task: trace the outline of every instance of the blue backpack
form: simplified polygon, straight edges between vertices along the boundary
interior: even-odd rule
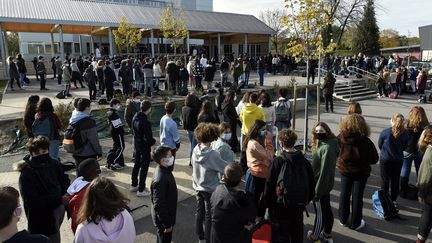
[[[53,138],[53,131],[51,123],[49,118],[48,117],[42,120],[37,119],[33,122],[32,127],[32,132],[34,136],[45,136],[49,138],[49,140],[52,140]]]
[[[397,218],[400,219],[400,217],[398,213],[398,211],[394,205],[388,193],[383,190],[377,190],[372,196],[372,208],[375,213],[382,219],[384,219],[388,221],[390,221]]]

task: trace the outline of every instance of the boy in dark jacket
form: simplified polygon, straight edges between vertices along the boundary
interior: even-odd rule
[[[114,88],[114,83],[116,80],[116,76],[114,71],[110,66],[110,62],[108,61],[107,60],[105,68],[103,71],[104,80],[106,88],[106,96],[108,101],[109,101],[113,98]]]
[[[132,126],[134,138],[135,160],[134,166],[132,172],[132,181],[130,191],[133,192],[137,192],[137,197],[149,196],[150,192],[145,186],[145,182],[147,175],[148,169],[151,159],[151,147],[155,144],[156,140],[153,138],[151,124],[148,118],[151,111],[151,101],[144,100],[141,104],[141,112],[136,113],[132,121]],[[139,174],[139,183],[138,180],[138,172]]]
[[[96,86],[97,78],[92,65],[89,65],[85,72],[83,76],[86,83],[87,83],[89,91],[89,99],[92,100],[96,100],[97,87]]]
[[[48,138],[43,136],[38,136],[29,140],[27,147],[30,153],[20,162],[16,166],[18,171],[21,172],[19,179],[19,185],[24,204],[24,208],[28,221],[28,229],[31,234],[42,234],[50,238],[51,242],[61,243],[59,230],[64,217],[65,211],[64,207],[68,202],[68,197],[66,191],[70,183],[68,176],[64,172],[59,162],[51,158],[49,154],[49,148],[50,142]]]
[[[160,146],[153,152],[153,160],[158,164],[155,170],[151,186],[151,200],[152,204],[151,211],[153,222],[157,229],[158,234],[157,239],[157,243],[170,243],[172,239],[172,234],[173,228],[176,222],[177,198],[177,188],[175,179],[170,168],[173,164],[174,158],[171,154],[171,148],[164,146]]]
[[[113,142],[113,147],[108,153],[107,160],[107,164],[106,166],[108,169],[117,170],[123,169],[124,165],[124,161],[123,152],[125,147],[124,134],[124,125],[120,117],[117,112],[121,108],[120,101],[116,99],[112,99],[110,103],[110,108],[107,113],[109,126],[110,126],[110,131]]]

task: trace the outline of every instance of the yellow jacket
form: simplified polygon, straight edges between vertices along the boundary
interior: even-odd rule
[[[254,122],[257,120],[261,120],[265,122],[266,120],[265,115],[262,109],[255,104],[252,104],[248,103],[246,104],[245,104],[240,113],[239,117],[241,122],[242,122],[242,126],[241,130],[243,135],[247,135]]]

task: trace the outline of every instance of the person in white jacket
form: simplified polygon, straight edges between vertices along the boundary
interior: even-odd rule
[[[191,87],[191,88],[195,87],[195,77],[193,75],[193,70],[192,66],[193,67],[195,63],[195,58],[194,60],[193,56],[190,56],[189,61],[186,68],[187,68],[187,70],[189,74],[189,84]]]
[[[135,241],[136,233],[133,219],[127,210],[127,205],[128,199],[122,195],[112,181],[103,177],[98,177],[89,185],[87,194],[84,198],[78,217],[78,222],[79,224],[75,236],[74,243],[132,243]]]
[[[156,83],[155,81],[155,90],[159,90],[159,85],[160,79],[163,75],[162,71],[160,66],[159,59],[157,59],[154,64],[153,67],[153,75],[155,79]]]

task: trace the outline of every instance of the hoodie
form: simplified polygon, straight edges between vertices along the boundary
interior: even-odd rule
[[[335,170],[338,152],[338,148],[337,139],[333,138],[323,140],[318,142],[317,150],[313,154],[312,167],[314,175],[315,183],[315,198],[318,199],[321,197],[330,193],[334,186]]]
[[[69,124],[74,124],[78,122],[80,120],[84,118],[89,117],[89,115],[87,113],[76,110],[75,109],[72,113],[72,115],[70,119],[69,120]]]
[[[76,178],[67,190],[67,193],[71,196],[69,200],[68,211],[71,218],[71,228],[74,233],[76,233],[77,226],[77,220],[78,212],[81,207],[84,196],[90,183],[90,182],[83,180],[83,176]]]
[[[408,144],[409,137],[407,132],[405,131],[396,138],[394,137],[392,132],[392,128],[387,128],[381,132],[378,142],[378,146],[380,150],[380,162],[397,162],[402,163],[404,156],[403,152],[406,148]]]
[[[211,146],[205,146],[202,144],[198,144],[194,149],[192,154],[193,172],[192,176],[193,188],[197,191],[202,191],[212,193],[220,183],[218,174],[223,173],[224,169],[228,162],[222,159],[219,153],[211,148]]]
[[[338,135],[338,140],[340,149],[339,158],[338,156],[337,166],[341,175],[349,177],[359,178],[366,177],[370,177],[371,168],[370,164],[376,164],[379,158],[378,153],[372,141],[366,136],[362,136],[358,133],[347,132],[343,132]]]
[[[75,237],[74,243],[103,243],[107,242],[114,243],[133,243],[136,237],[136,233],[135,229],[134,222],[131,215],[125,209],[115,217],[111,222],[104,218],[97,224],[93,223],[82,223],[78,226]]]
[[[56,114],[52,112],[37,112],[35,115],[35,120],[39,120],[42,121],[46,119],[47,117],[50,121],[50,124],[52,128],[52,140],[58,140],[60,139],[59,130],[62,127],[61,122]]]
[[[99,143],[99,140],[97,132],[96,123],[93,119],[89,117],[89,115],[85,113],[80,111],[75,111],[77,112],[73,112],[72,116],[70,119],[70,125],[74,125],[75,129],[79,131],[81,136],[81,140],[83,143],[73,154],[74,156],[87,157],[96,155],[101,156],[102,154],[102,149]]]
[[[254,103],[249,103],[245,104],[240,113],[240,121],[242,122],[242,126],[241,130],[243,135],[247,135],[254,122],[257,120],[261,120],[265,122],[266,122],[265,114],[264,114],[263,110]]]
[[[431,191],[432,185],[432,146],[430,145],[429,144],[423,156],[422,162],[421,162],[417,180],[418,193],[419,197],[423,198],[426,203],[431,204],[432,204],[432,189]]]

